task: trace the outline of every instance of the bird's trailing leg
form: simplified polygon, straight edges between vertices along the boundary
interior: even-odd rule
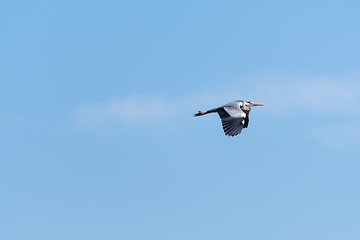
[[[207,112],[198,111],[198,113],[194,114],[194,117],[201,116],[207,114]]]
[[[199,111],[197,112],[199,113],[194,114],[194,117],[200,116],[215,112],[218,110],[216,109],[212,109],[205,112]]]

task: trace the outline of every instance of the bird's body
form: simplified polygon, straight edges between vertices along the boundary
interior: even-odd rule
[[[252,102],[248,102],[240,100],[237,100],[224,105],[220,107],[209,110],[205,112],[200,111],[193,116],[201,116],[209,113],[213,113],[217,112],[221,118],[223,129],[226,135],[231,136],[235,136],[241,133],[242,129],[248,127],[249,119],[249,113],[252,106],[264,106],[261,104],[257,104]]]

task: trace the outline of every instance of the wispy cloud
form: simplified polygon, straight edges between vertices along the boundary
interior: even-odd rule
[[[115,97],[111,98],[103,102],[97,103],[85,103],[75,108],[72,115],[72,119],[76,122],[77,125],[85,127],[101,127],[109,124],[112,125],[132,126],[137,125],[148,126],[156,122],[163,123],[170,121],[176,118],[180,118],[185,116],[190,117],[198,110],[202,110],[209,107],[218,105],[222,100],[221,94],[216,94],[209,92],[192,95],[188,95],[179,97],[171,97],[163,95],[133,96],[123,97],[125,98]]]
[[[345,82],[329,79],[309,79],[276,80],[269,78],[265,80],[259,78],[248,82],[245,87],[241,82],[233,81],[228,84],[222,84],[218,89],[214,90],[209,89],[204,91],[178,97],[172,97],[168,95],[158,95],[115,97],[99,103],[86,103],[76,108],[74,112],[74,117],[77,123],[84,126],[96,126],[113,123],[124,125],[146,125],[156,122],[164,122],[184,116],[189,116],[196,111],[216,107],[234,99],[240,99],[263,103],[266,106],[262,109],[270,114],[279,114],[284,115],[297,113],[301,114],[311,112],[319,115],[340,114],[347,114],[360,116],[357,107],[360,103],[360,83],[357,81],[349,81]]]
[[[129,125],[130,124],[141,124],[157,120],[165,119],[172,115],[174,110],[174,103],[168,99],[158,96],[152,96],[148,97],[142,96],[130,96],[132,97],[121,98],[115,97],[101,103],[89,103],[79,106],[75,111],[74,116],[76,121],[81,124],[87,126],[96,126],[106,124],[117,123]]]

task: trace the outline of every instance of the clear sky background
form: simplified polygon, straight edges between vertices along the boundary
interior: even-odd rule
[[[360,239],[360,115],[359,111],[360,101],[360,5],[358,1],[125,1],[13,1],[1,0],[0,5],[0,144],[0,238],[8,240],[76,240],[80,239],[173,240],[223,239],[278,240]],[[252,101],[266,105],[251,110],[249,127],[236,137],[225,137],[217,114],[194,118],[192,113],[216,107],[237,99]]]

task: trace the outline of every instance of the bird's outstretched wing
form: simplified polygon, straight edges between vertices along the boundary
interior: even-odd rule
[[[247,127],[248,121],[248,113],[246,113],[239,108],[241,107],[233,106],[226,106],[225,104],[225,106],[218,108],[217,111],[222,121],[222,123],[223,129],[226,135],[231,136],[235,136],[241,133],[243,127]]]

